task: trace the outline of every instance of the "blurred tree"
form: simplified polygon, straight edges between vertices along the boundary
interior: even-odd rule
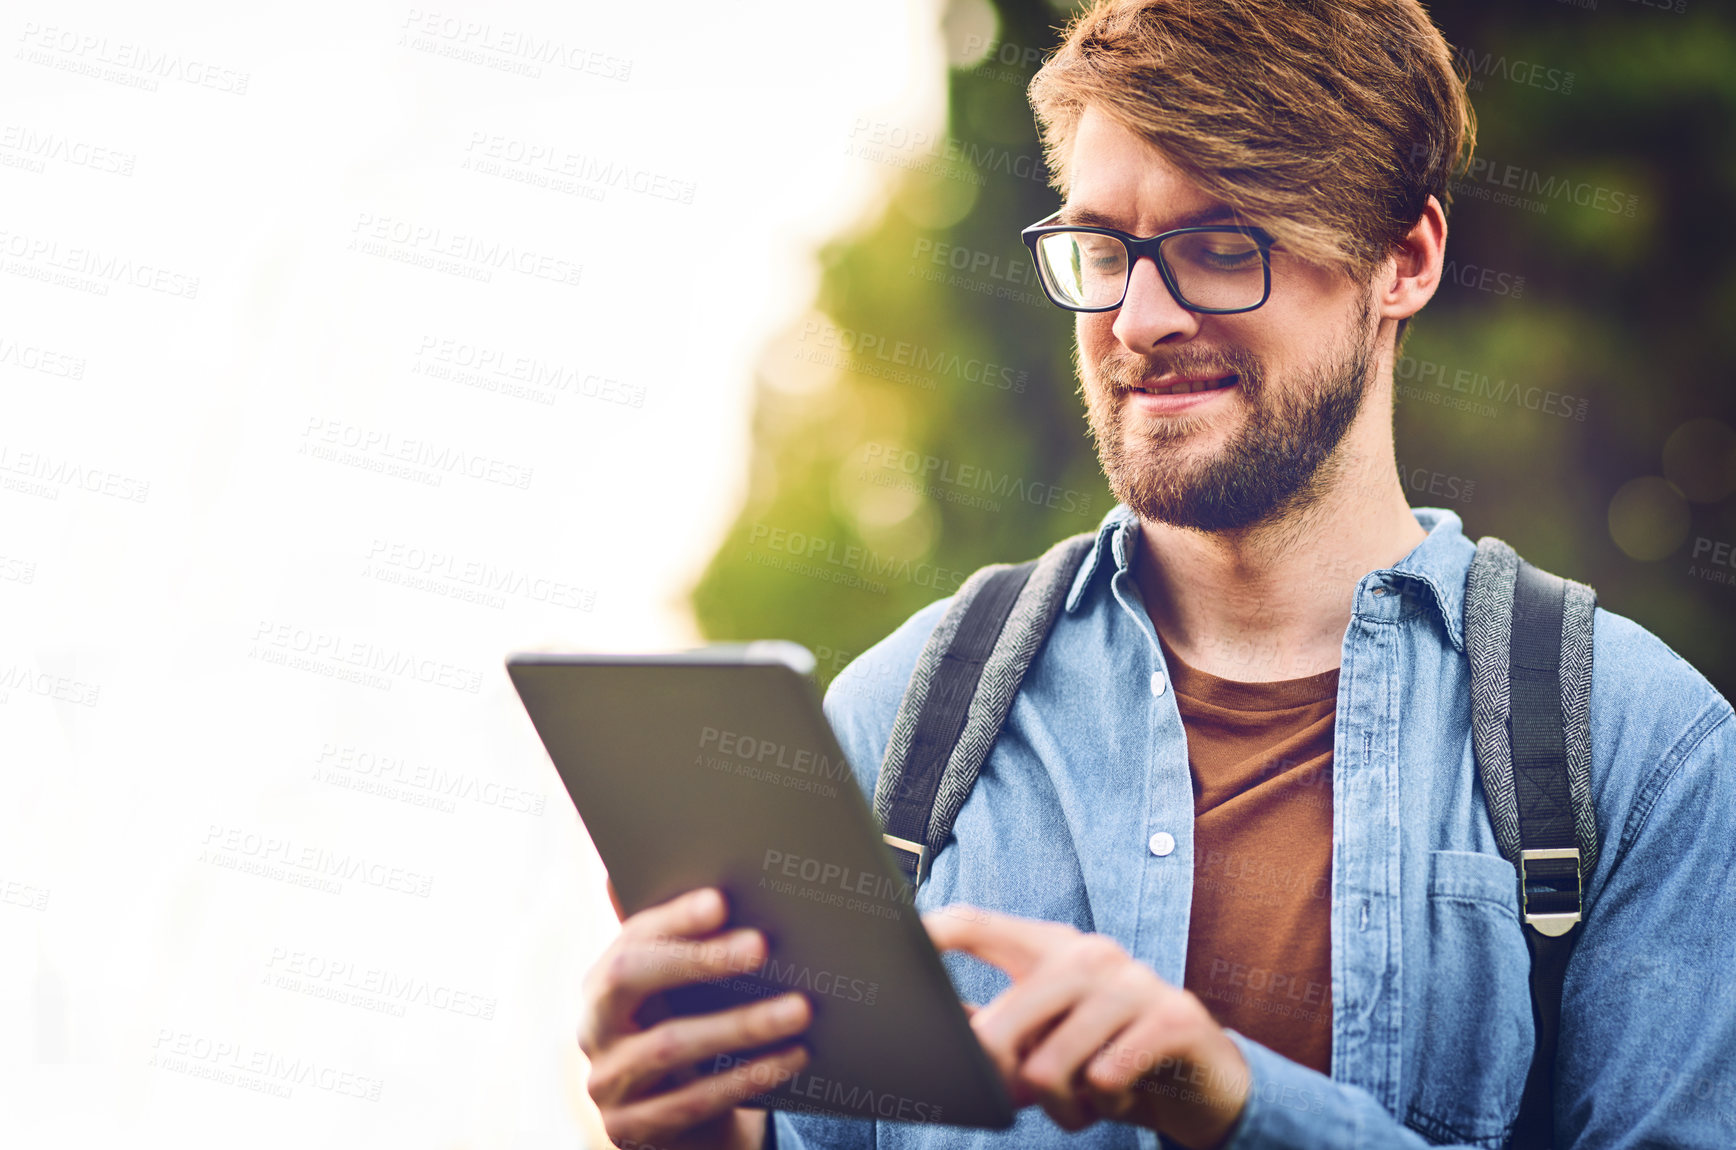
[[[1543,566],[1594,585],[1603,605],[1651,628],[1730,696],[1736,669],[1736,443],[1732,380],[1736,343],[1736,18],[1709,0],[1440,0],[1429,8],[1455,50],[1480,121],[1477,161],[1454,188],[1446,283],[1417,323],[1396,367],[1398,462],[1412,505],[1453,508],[1472,538],[1495,533]],[[1033,0],[959,1],[948,10],[944,29],[953,62],[945,129],[927,134],[901,124],[862,127],[842,144],[865,163],[885,167],[892,190],[879,218],[825,248],[817,308],[767,350],[760,372],[749,502],[693,594],[701,625],[712,638],[788,637],[817,651],[822,683],[923,605],[948,594],[978,565],[1033,557],[1062,536],[1091,529],[1113,503],[1088,441],[1073,363],[1072,318],[1045,302],[1017,232],[1055,209],[1024,89],[1073,8]]]

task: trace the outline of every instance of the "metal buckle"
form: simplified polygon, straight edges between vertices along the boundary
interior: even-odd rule
[[[1526,873],[1526,862],[1559,859],[1570,859],[1574,860],[1575,897],[1577,906],[1583,903],[1583,881],[1579,848],[1546,848],[1520,851],[1519,871],[1522,920],[1544,935],[1554,937],[1565,934],[1581,921],[1581,911],[1563,912],[1530,912],[1529,907],[1528,877]]]
[[[883,834],[884,841],[889,846],[908,855],[914,855],[916,859],[916,866],[912,881],[912,886],[919,886],[926,876],[930,856],[925,845],[890,834]]]

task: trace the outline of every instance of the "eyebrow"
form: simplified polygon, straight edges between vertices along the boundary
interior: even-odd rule
[[[1052,222],[1056,225],[1070,225],[1103,227],[1123,231],[1129,231],[1117,216],[1085,206],[1068,205],[1059,211]],[[1171,224],[1171,228],[1189,227],[1217,223],[1234,221],[1238,218],[1235,210],[1225,205],[1216,205],[1184,215]]]

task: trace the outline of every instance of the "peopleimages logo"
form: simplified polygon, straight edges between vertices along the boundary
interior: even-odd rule
[[[139,262],[115,252],[80,246],[63,246],[58,239],[0,230],[0,253],[11,261],[6,267],[10,273],[71,287],[100,295],[107,295],[110,284],[121,284],[189,300],[197,299],[200,279],[153,263]]]
[[[1028,371],[902,340],[888,341],[885,336],[851,329],[811,319],[804,323],[799,338],[804,343],[813,338],[807,358],[809,362],[842,367],[861,374],[879,376],[932,389],[935,376],[944,375],[959,380],[1017,394],[1025,393],[1029,385]]]
[[[365,211],[358,214],[347,249],[443,270],[460,267],[469,277],[489,281],[494,270],[504,270],[570,287],[579,284],[583,267],[561,257],[470,234],[450,232],[443,228],[396,217],[377,216]]]
[[[1514,60],[1495,52],[1479,52],[1473,48],[1465,47],[1456,52],[1456,61],[1467,74],[1467,88],[1472,91],[1482,90],[1487,79],[1496,78],[1520,85],[1569,96],[1574,88],[1576,73],[1524,60]]]
[[[494,1019],[498,999],[384,968],[365,966],[336,956],[276,946],[266,964],[266,977],[271,986],[370,1008],[389,1007],[381,1012],[401,1017],[409,1005],[490,1021]],[[354,995],[362,1001],[348,1001]]]
[[[947,502],[966,502],[952,488],[1072,513],[1090,514],[1090,494],[991,470],[977,465],[956,465],[953,461],[888,444],[870,443],[864,449],[865,477],[871,476],[870,481],[884,484],[885,473],[900,474],[915,481],[915,489]],[[977,501],[990,510],[1000,510],[999,504],[991,501]]]
[[[1472,263],[1460,264],[1449,258],[1443,266],[1442,279],[1462,287],[1517,299],[1523,296],[1526,281],[1524,276],[1485,267]]]
[[[403,649],[351,638],[335,631],[264,619],[258,621],[249,649],[249,656],[271,664],[289,666],[343,679],[357,681],[388,690],[396,681],[412,681],[478,695],[482,681],[482,672],[409,652]]]
[[[246,95],[251,73],[184,56],[179,51],[163,50],[125,40],[111,41],[108,36],[27,21],[17,39],[23,46],[15,58],[155,92],[161,80],[177,81],[227,94]]]
[[[1639,197],[1635,194],[1612,189],[1586,181],[1574,180],[1557,175],[1547,175],[1521,166],[1480,156],[1472,159],[1464,172],[1448,184],[1454,195],[1467,195],[1499,204],[1509,204],[1539,213],[1547,213],[1552,201],[1566,201],[1578,206],[1632,218],[1636,216]],[[1430,158],[1428,146],[1418,144],[1412,147],[1411,160],[1413,165],[1425,164]]]
[[[511,567],[499,567],[491,561],[460,556],[449,552],[376,537],[372,542],[364,566],[363,575],[422,589],[465,589],[498,601],[488,605],[503,605],[506,596],[568,610],[590,611],[595,606],[595,591]],[[384,576],[387,568],[395,577]]]
[[[883,1119],[904,1122],[938,1122],[943,1111],[940,1105],[844,1083],[834,1079],[795,1072],[774,1073],[761,1066],[748,1071],[753,1059],[721,1053],[714,1058],[713,1073],[727,1071],[738,1078],[752,1074],[753,1084],[768,1088],[788,1084],[786,1095],[780,1095],[777,1108],[781,1110],[803,1110],[801,1102],[791,1105],[785,1101],[786,1096],[794,1096],[845,1108],[858,1113],[871,1113]]]
[[[39,131],[17,124],[8,124],[0,128],[0,154],[16,154],[17,162],[7,166],[21,166],[40,173],[50,161],[103,173],[131,177],[137,159],[136,155],[51,132]]]
[[[467,451],[452,444],[411,437],[315,415],[308,418],[298,454],[379,471],[403,470],[406,476],[438,487],[444,475],[453,474],[512,488],[529,489],[534,469],[511,462]]]
[[[55,351],[0,336],[0,366],[13,367],[57,377],[81,381],[87,364],[83,357]]]
[[[16,690],[77,705],[96,706],[100,700],[102,685],[80,681],[67,676],[49,674],[31,666],[15,664],[0,669],[0,702],[8,700],[12,691]]]
[[[30,450],[19,451],[6,444],[0,444],[0,485],[56,501],[61,490],[77,489],[129,502],[144,503],[148,497],[151,483],[124,474],[90,466],[63,456],[58,458],[45,452]],[[23,477],[14,482],[13,476]]]
[[[898,906],[914,905],[915,891],[902,877],[890,877],[795,853],[768,847],[762,862],[762,874],[758,885],[775,893],[885,918],[899,917]]]
[[[290,1097],[294,1087],[304,1085],[336,1095],[369,1101],[379,1101],[383,1081],[302,1056],[290,1058],[276,1052],[209,1037],[193,1032],[165,1027],[160,1029],[146,1064],[150,1066],[281,1097]]]
[[[381,862],[376,859],[236,827],[210,823],[198,860],[224,869],[253,874],[340,894],[342,881],[355,880],[378,889],[425,898],[431,893],[432,876]]]
[[[763,765],[769,763],[781,769],[800,774],[812,774],[835,780],[848,777],[851,769],[845,759],[833,760],[828,756],[808,748],[791,748],[788,744],[709,726],[703,726],[698,746],[702,752],[709,750],[720,756],[742,762],[750,762]]]
[[[749,544],[790,558],[792,564],[787,569],[804,574],[813,574],[839,582],[860,584],[884,594],[885,587],[872,581],[878,579],[903,581],[948,593],[958,590],[969,573],[902,558],[884,556],[858,545],[841,546],[825,537],[757,523],[750,529]]]
[[[886,163],[897,163],[896,155],[903,152],[909,157],[924,157],[953,165],[955,175],[979,186],[986,182],[986,175],[1008,176],[1046,184],[1048,180],[1047,168],[1040,156],[1015,153],[999,147],[945,134],[938,135],[883,120],[856,118],[845,153]]]

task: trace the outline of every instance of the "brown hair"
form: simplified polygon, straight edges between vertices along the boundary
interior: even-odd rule
[[[1475,120],[1447,44],[1417,0],[1097,0],[1070,23],[1062,46],[1035,75],[1028,90],[1054,187],[1068,195],[1073,134],[1088,104],[1149,141],[1207,191],[1302,257],[1364,279],[1414,226],[1431,194],[1449,204],[1448,182],[1474,146]]]

